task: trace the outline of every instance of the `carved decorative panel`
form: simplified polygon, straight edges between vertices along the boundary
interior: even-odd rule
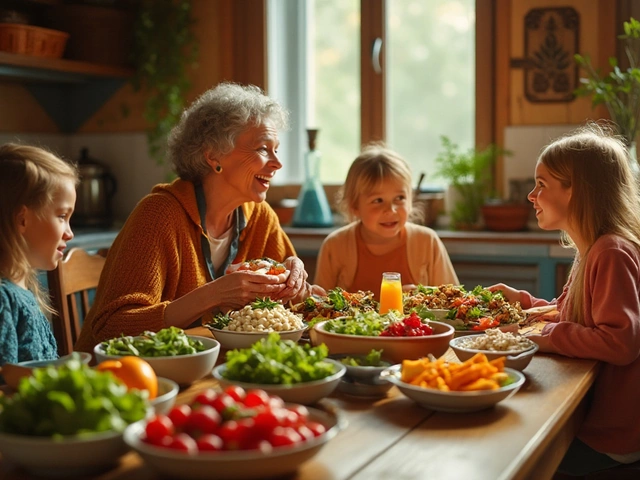
[[[512,59],[511,66],[516,68],[520,67],[525,69],[524,82],[524,92],[527,99],[531,102],[568,102],[574,99],[573,91],[578,87],[579,79],[579,68],[574,59],[574,55],[578,53],[579,43],[580,18],[578,12],[574,8],[568,7],[560,8],[536,8],[529,11],[524,19],[524,59]]]

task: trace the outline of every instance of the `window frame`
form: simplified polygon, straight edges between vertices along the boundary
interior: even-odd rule
[[[497,135],[507,123],[504,101],[501,107],[496,105],[496,90],[499,85],[508,92],[508,65],[496,65],[496,58],[509,58],[508,54],[497,52],[495,48],[508,49],[508,26],[509,10],[505,4],[499,10],[493,0],[476,0],[476,29],[475,141],[477,148],[483,148],[492,143],[502,144],[503,135]],[[229,46],[223,53],[223,76],[227,79],[243,83],[253,83],[268,91],[267,0],[221,0],[223,45]],[[376,140],[386,140],[385,49],[386,38],[385,17],[387,0],[360,0],[361,14],[361,145]],[[303,139],[292,143],[298,148],[304,148],[304,119],[292,118],[292,133]],[[381,72],[375,73],[371,60],[373,43],[376,38],[383,40],[380,55]],[[499,159],[494,177],[496,186],[502,185],[501,172],[501,161]],[[297,171],[297,167],[293,167],[288,176]]]

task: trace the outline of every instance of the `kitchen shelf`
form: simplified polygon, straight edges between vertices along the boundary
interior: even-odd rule
[[[68,133],[75,131],[109,98],[128,81],[135,71],[129,68],[62,59],[57,59],[2,52],[0,52],[0,80],[20,81],[30,91],[63,132]]]

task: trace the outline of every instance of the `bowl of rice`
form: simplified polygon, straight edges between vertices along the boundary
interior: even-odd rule
[[[262,338],[266,338],[271,332],[278,332],[281,339],[291,340],[296,342],[301,338],[306,326],[301,315],[292,312],[279,303],[266,298],[257,300],[239,310],[217,315],[213,322],[203,325],[209,329],[224,349],[240,349],[249,347]]]
[[[521,371],[525,369],[539,348],[537,344],[524,336],[508,332],[504,332],[497,328],[487,329],[483,334],[464,336],[453,338],[450,342],[450,346],[460,361],[464,362],[476,354],[480,352],[485,354],[489,360],[505,356],[505,365],[506,367]]]

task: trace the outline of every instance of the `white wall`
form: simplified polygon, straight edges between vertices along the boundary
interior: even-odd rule
[[[511,179],[523,179],[534,178],[534,171],[538,156],[542,148],[558,137],[577,128],[579,125],[540,125],[536,126],[511,126],[505,128],[505,137],[504,148],[513,154],[504,158],[504,183],[503,187],[508,199],[510,194],[509,183]]]
[[[112,206],[116,223],[123,223],[139,200],[148,193],[155,184],[164,182],[168,179],[169,167],[159,167],[154,160],[148,156],[146,134],[142,133],[103,134],[76,134],[72,135],[56,134],[14,134],[0,133],[0,144],[8,142],[15,142],[45,147],[62,157],[75,161],[79,159],[81,149],[85,147],[89,148],[89,156],[110,168],[118,183],[118,189],[113,199]]]

